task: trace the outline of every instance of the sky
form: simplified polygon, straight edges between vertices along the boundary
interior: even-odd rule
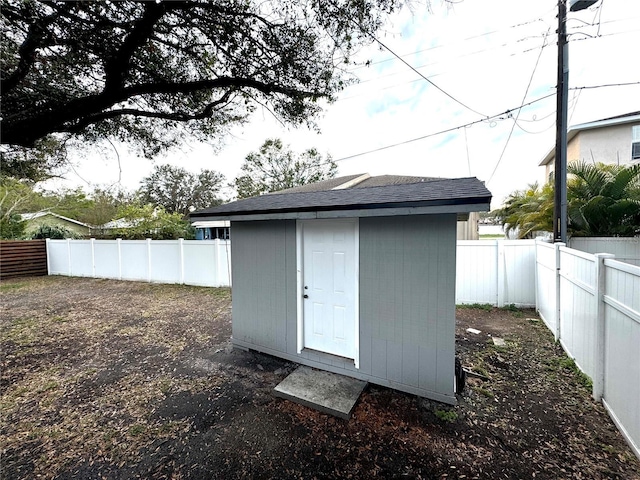
[[[156,164],[172,164],[196,173],[205,168],[220,171],[230,181],[237,175],[244,158],[269,138],[280,138],[296,152],[314,147],[324,154],[330,154],[339,166],[338,176],[359,173],[409,175],[452,178],[474,176],[485,182],[493,196],[492,208],[498,208],[507,195],[534,182],[544,183],[544,168],[537,165],[555,144],[555,94],[557,59],[557,0],[461,0],[455,1],[432,0],[428,9],[423,0],[391,17],[376,37],[381,42],[359,52],[358,59],[371,64],[352,70],[360,81],[342,91],[335,103],[327,106],[318,121],[319,132],[303,128],[284,127],[265,110],[258,110],[247,125],[233,128],[221,147],[202,143],[184,143],[180,148],[155,159],[139,158],[124,145],[110,145],[72,156],[73,167],[62,180],[49,183],[46,188],[66,188],[120,185],[129,190],[137,189]],[[640,36],[640,1],[601,0],[587,10],[568,14],[569,52],[569,126],[640,110],[640,84],[620,85],[640,81],[640,68],[636,59]],[[425,80],[408,65],[430,80]]]

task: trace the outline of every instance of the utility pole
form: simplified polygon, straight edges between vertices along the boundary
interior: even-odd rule
[[[595,4],[599,0],[558,0],[558,50],[557,83],[556,132],[556,143],[554,169],[554,215],[553,224],[554,230],[553,237],[555,242],[567,243],[567,128],[568,93],[569,67],[568,48],[566,28],[567,2],[570,2],[570,11],[574,12],[583,10]]]
[[[557,77],[556,134],[556,142],[554,172],[554,241],[566,243],[567,239],[567,130],[568,90],[568,50],[566,30],[566,0],[558,0],[558,54]]]

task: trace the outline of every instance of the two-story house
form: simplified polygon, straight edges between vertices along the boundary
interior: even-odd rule
[[[567,134],[567,163],[580,162],[598,162],[608,164],[617,164],[622,165],[640,162],[640,111],[635,112],[577,125],[570,127]],[[545,178],[549,179],[549,174],[554,170],[555,154],[554,146],[539,164],[545,167]]]

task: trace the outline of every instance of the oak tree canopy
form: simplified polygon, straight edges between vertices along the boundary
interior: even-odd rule
[[[331,101],[348,80],[347,67],[356,48],[371,39],[368,34],[377,30],[385,16],[399,7],[400,0],[287,0],[93,1],[72,2],[37,0],[2,0],[2,29],[0,40],[2,151],[5,162],[30,159],[25,152],[55,138],[60,141],[71,135],[85,142],[108,138],[134,143],[150,156],[176,143],[185,133],[203,139],[219,138],[230,125],[242,122],[259,106],[264,106],[286,124],[312,123],[321,108],[320,99]]]

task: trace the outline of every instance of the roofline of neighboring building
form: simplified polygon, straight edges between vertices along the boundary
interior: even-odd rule
[[[24,220],[31,220],[43,217],[43,216],[50,215],[75,224],[88,228],[92,228],[91,226],[85,223],[54,213],[54,212],[47,211],[45,212],[39,212],[20,214],[23,216]],[[31,217],[24,218],[27,214]]]
[[[223,228],[230,227],[230,222],[227,220],[198,220],[200,221],[195,221],[190,224],[196,228]]]
[[[613,117],[575,125],[570,127],[567,133],[567,142],[574,138],[579,132],[592,129],[626,124],[640,121],[640,111],[639,111]],[[539,164],[539,166],[544,166],[550,163],[555,156],[555,145],[545,156]]]

